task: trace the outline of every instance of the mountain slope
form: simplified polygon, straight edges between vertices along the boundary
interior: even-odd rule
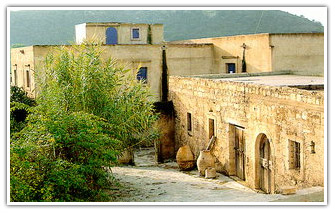
[[[213,10],[211,11],[199,10],[103,10],[34,10],[30,11],[12,11],[10,15],[10,31],[11,29],[10,42],[11,45],[16,44],[31,45],[38,44],[67,44],[75,40],[75,36],[74,25],[86,22],[120,22],[143,23],[160,23],[164,24],[165,32],[164,36],[166,41],[190,39],[194,38],[215,37],[231,35],[261,33],[287,33],[310,32],[323,32],[323,26],[319,23],[281,11],[275,10],[260,11],[254,10]]]

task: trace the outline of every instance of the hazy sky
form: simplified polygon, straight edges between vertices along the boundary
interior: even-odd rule
[[[321,7],[317,8],[313,7],[296,8],[292,7],[293,8],[283,8],[282,10],[298,16],[302,15],[307,18],[311,20],[313,20],[313,19],[320,22],[325,26],[325,25],[327,21],[327,10],[325,7]]]

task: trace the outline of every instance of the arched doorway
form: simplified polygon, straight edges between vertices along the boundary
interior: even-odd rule
[[[273,181],[273,172],[272,161],[273,163],[272,157],[272,153],[270,141],[266,135],[262,133],[263,134],[259,134],[256,140],[256,153],[255,151],[256,157],[256,188],[257,188],[268,194],[273,192],[274,191],[273,186],[274,186]]]
[[[112,27],[108,27],[110,28],[107,28],[106,33],[106,44],[117,44],[118,42],[117,32],[116,28]]]

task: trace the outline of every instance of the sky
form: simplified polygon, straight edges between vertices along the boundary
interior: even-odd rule
[[[306,18],[310,19],[311,20],[319,21],[324,27],[327,22],[327,9],[324,7],[302,7],[296,8],[292,7],[290,8],[283,8],[282,10],[298,16],[302,15]]]

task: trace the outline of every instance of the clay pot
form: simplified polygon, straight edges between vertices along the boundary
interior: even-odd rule
[[[133,151],[134,150],[128,149],[124,151],[123,151],[119,157],[118,155],[118,162],[121,164],[126,164],[133,165],[134,163],[134,155]]]
[[[211,154],[209,150],[202,150],[204,151],[200,151],[200,154],[197,160],[197,164],[198,170],[200,175],[203,176],[205,175],[205,170],[209,167],[215,168],[214,162],[215,164],[214,158]]]
[[[191,170],[194,168],[195,164],[194,156],[189,146],[187,145],[186,145],[179,148],[176,157],[177,163],[179,167],[179,169],[183,171],[184,170]]]

